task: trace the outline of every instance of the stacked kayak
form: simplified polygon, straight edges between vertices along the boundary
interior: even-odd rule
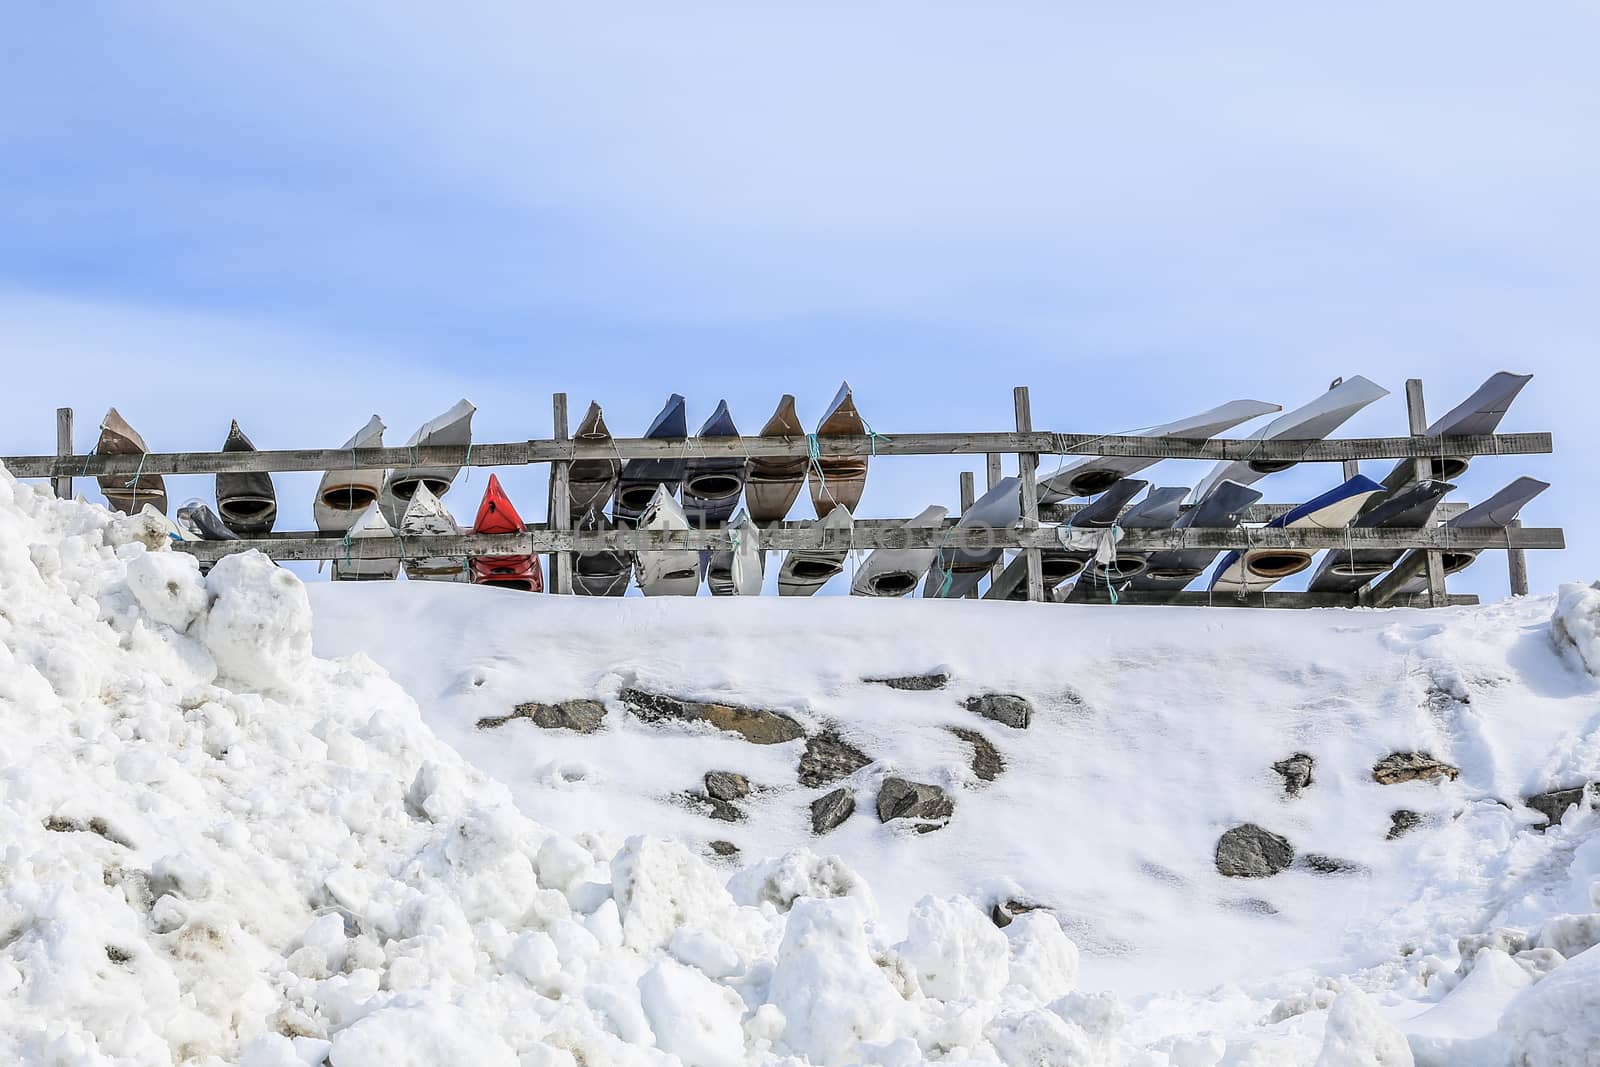
[[[852,596],[901,597],[913,591],[931,567],[938,552],[938,547],[897,549],[881,548],[872,551],[857,571],[851,587]],[[904,524],[905,529],[937,529],[942,527],[948,513],[947,507],[935,505],[927,508]]]
[[[1212,591],[1242,595],[1265,591],[1282,579],[1309,567],[1316,550],[1275,548],[1228,552],[1218,561],[1208,585]],[[1267,528],[1314,529],[1342,529],[1352,523],[1368,499],[1384,490],[1381,484],[1358,474],[1339,486],[1305,503],[1268,523]]]
[[[393,580],[399,572],[400,560],[392,558],[361,558],[358,543],[363,539],[393,537],[393,531],[377,502],[373,500],[357,517],[346,533],[346,557],[335,559],[332,571],[333,581]]]
[[[477,584],[492,585],[532,592],[542,592],[544,587],[542,569],[537,556],[532,554],[510,554],[498,556],[475,556],[470,559],[471,581]],[[522,532],[526,527],[495,475],[491,474],[474,523],[474,534],[509,534]]]
[[[751,520],[762,525],[783,520],[787,515],[806,480],[807,460],[803,457],[756,457],[751,459],[745,486],[747,507]],[[785,393],[775,412],[759,432],[759,436],[788,439],[805,438],[805,432],[795,411],[795,396]]]
[[[847,536],[843,547],[824,547],[813,549],[793,549],[786,554],[778,575],[778,589],[780,597],[811,596],[830,580],[842,572],[849,550]],[[847,534],[853,526],[853,519],[848,507],[833,507],[824,518],[817,519],[813,527],[821,529],[827,538],[832,531],[832,538],[837,538],[839,530]]]
[[[270,532],[277,517],[277,504],[274,486],[270,475],[264,472],[245,472],[215,475],[215,494],[221,521],[237,535],[254,536]],[[223,445],[223,452],[255,452],[256,448],[235,421],[231,421],[230,429]]]
[[[1414,484],[1378,499],[1376,506],[1369,507],[1352,523],[1355,528],[1396,530],[1423,529],[1431,523],[1433,515],[1444,495],[1456,487],[1448,482],[1429,480]],[[1376,578],[1386,573],[1406,552],[1402,549],[1334,549],[1324,557],[1307,587],[1310,592],[1354,593]]]
[[[426,483],[419,483],[414,488],[399,527],[402,537],[459,535],[461,531],[456,520],[449,510],[430,489]],[[428,557],[408,557],[403,560],[404,571],[410,580],[468,582],[468,564],[465,556],[432,556]]]
[[[1548,483],[1529,477],[1521,477],[1483,502],[1468,509],[1446,523],[1445,527],[1459,529],[1506,529],[1525,505],[1549,487]],[[1404,576],[1398,591],[1403,594],[1414,594],[1426,590],[1426,552],[1413,550],[1407,553],[1394,568],[1397,574]],[[1445,575],[1457,573],[1472,564],[1480,554],[1480,550],[1465,549],[1440,552]]]
[[[1130,588],[1137,591],[1180,591],[1203,573],[1219,553],[1213,549],[1188,549],[1153,552],[1145,562],[1144,569],[1133,579]],[[1226,479],[1214,487],[1203,501],[1186,511],[1172,524],[1173,528],[1234,529],[1240,525],[1244,511],[1263,496],[1260,491]]]
[[[327,471],[319,483],[314,499],[313,508],[317,529],[324,534],[337,534],[349,530],[371,504],[378,500],[386,474],[385,469],[357,469],[353,454],[351,467]],[[378,415],[373,415],[366,425],[340,446],[342,450],[382,448],[385,427]]]
[[[637,576],[641,590],[646,596],[696,596],[700,582],[700,563],[698,551],[691,549],[675,550],[640,551],[636,557]],[[691,526],[682,508],[664,484],[658,486],[650,502],[638,518],[638,529],[651,531],[689,531]]]
[[[1064,539],[1063,547],[1040,550],[1041,572],[1046,593],[1079,574],[1095,554],[1094,547],[1067,547],[1066,540],[1092,541],[1088,538],[1072,538],[1072,532],[1107,530],[1115,524],[1128,502],[1148,485],[1147,481],[1131,478],[1121,478],[1113,483],[1092,502],[1073,515],[1071,521],[1058,529],[1058,537]],[[1025,600],[1027,592],[1026,577],[1026,553],[1017,552],[985,594],[985,599]]]
[[[825,518],[837,507],[842,507],[854,514],[864,490],[868,467],[868,456],[818,456],[809,471],[810,491],[816,514],[819,519]],[[866,433],[865,423],[856,408],[849,382],[844,382],[817,427],[818,439],[831,435],[862,435]]]
[[[398,468],[390,473],[383,486],[380,500],[386,519],[392,524],[397,523],[418,486],[425,485],[438,498],[447,492],[460,470],[459,466],[413,467]],[[408,440],[405,447],[412,449],[431,446],[466,446],[471,444],[471,420],[476,408],[463,398],[446,411],[425,423]]]
[[[705,579],[713,596],[754,596],[760,594],[764,577],[764,553],[760,547],[760,532],[748,516],[740,514],[729,526],[733,545],[728,549],[702,555],[706,570]]]
[[[685,514],[694,527],[705,529],[726,523],[736,508],[745,488],[748,460],[744,457],[702,456],[691,457],[686,464],[682,493]],[[702,440],[740,436],[724,399],[702,426],[697,435]]]
[[[615,457],[573,461],[569,468],[569,519],[573,529],[582,532],[604,532],[613,528],[604,511],[616,490],[622,465]],[[596,596],[623,596],[632,573],[631,555],[619,552],[575,554],[573,562],[573,592],[579,595]],[[599,404],[592,401],[573,437],[577,442],[594,445],[610,445],[612,437]]]
[[[164,515],[167,507],[167,495],[164,479],[160,475],[139,473],[132,475],[100,475],[97,481],[110,509],[131,515],[138,514],[146,504]],[[143,438],[114,408],[109,409],[100,426],[100,433],[94,452],[100,455],[143,455],[149,451]]]
[[[1002,548],[943,548],[936,555],[924,583],[923,597],[955,599],[963,597],[979,585],[983,577],[1002,556]],[[1014,476],[1000,480],[961,515],[955,526],[956,531],[978,529],[1007,530],[1021,519],[1020,479]]]
[[[686,469],[686,460],[680,455],[674,458],[627,460],[622,466],[615,494],[613,516],[620,525],[633,526],[638,523],[644,510],[651,505],[659,487],[664,487],[669,496],[676,494]],[[674,393],[646,431],[645,438],[665,440],[685,440],[687,436],[685,397]]]
[[[1080,574],[1067,599],[1071,601],[1082,601],[1123,589],[1146,568],[1150,551],[1124,550],[1114,544],[1111,558],[1103,562],[1097,557],[1093,558]],[[1119,521],[1120,527],[1130,530],[1169,529],[1180,520],[1182,503],[1189,492],[1188,487],[1155,487],[1150,490],[1145,499],[1131,508]]]

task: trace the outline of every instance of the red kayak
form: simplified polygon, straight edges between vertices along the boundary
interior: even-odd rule
[[[495,585],[533,592],[542,592],[544,588],[542,570],[537,555],[473,556],[470,561],[471,576],[474,583]],[[478,534],[506,534],[523,532],[524,524],[495,476],[491,474],[472,531]]]

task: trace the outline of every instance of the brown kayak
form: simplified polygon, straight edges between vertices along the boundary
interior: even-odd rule
[[[754,523],[763,524],[784,520],[799,493],[806,476],[807,461],[803,456],[790,457],[759,457],[751,460],[745,484],[745,495],[748,514]],[[784,393],[775,412],[758,434],[763,437],[804,438],[805,432],[795,410],[795,396]]]
[[[98,476],[98,483],[111,509],[128,514],[136,514],[148,503],[164,514],[168,505],[164,479],[159,474],[118,474]],[[107,413],[100,426],[101,432],[94,451],[101,455],[143,455],[149,451],[144,440],[113,407]]]
[[[224,524],[237,535],[245,536],[270,532],[275,522],[278,508],[271,476],[263,471],[216,475],[215,490],[219,516]],[[255,452],[256,448],[234,420],[223,446],[223,452]]]
[[[825,517],[838,506],[845,506],[853,515],[864,491],[868,462],[867,456],[823,456],[809,471],[810,492],[818,518]],[[855,406],[850,386],[844,382],[818,426],[817,436],[844,435],[864,435],[867,428]]]
[[[574,520],[581,518],[592,510],[598,513],[603,512],[615,490],[620,470],[620,462],[614,458],[575,460],[569,466],[569,513]],[[576,442],[587,444],[608,444],[612,439],[598,402],[592,402],[573,436]]]

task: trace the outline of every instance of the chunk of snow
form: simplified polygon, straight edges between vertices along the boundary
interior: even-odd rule
[[[1600,581],[1588,587],[1576,582],[1560,586],[1556,607],[1551,619],[1552,636],[1558,647],[1568,649],[1589,673],[1600,679]]]
[[[714,982],[698,971],[670,960],[662,960],[653,966],[639,981],[641,1001],[659,1047],[682,1058],[685,1063],[715,1067],[732,1067],[743,1059],[744,1037],[741,1022],[744,1004],[735,992]]]
[[[1357,989],[1349,989],[1338,996],[1329,1012],[1323,1044],[1315,1067],[1414,1067],[1414,1058],[1406,1038],[1382,1012],[1372,998]]]

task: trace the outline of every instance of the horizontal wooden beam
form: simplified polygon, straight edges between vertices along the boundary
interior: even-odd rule
[[[1272,521],[1303,505],[1299,504],[1259,503],[1246,508],[1241,514],[1241,522],[1248,524]],[[1091,505],[1084,503],[1059,503],[1051,505],[1042,505],[1040,509],[1041,520],[1052,522],[1070,522],[1074,515]],[[1436,520],[1447,520],[1467,510],[1468,504],[1457,502],[1443,502],[1435,509],[1434,516]],[[1180,513],[1189,511],[1198,505],[1185,503],[1180,508]],[[1123,515],[1137,504],[1129,504],[1122,509]]]
[[[1341,593],[1283,592],[1273,591],[1250,594],[1242,598],[1230,594],[1201,591],[1180,592],[1128,591],[1118,595],[1117,605],[1158,606],[1305,608],[1347,608],[1359,606],[1355,596]],[[1480,602],[1476,595],[1451,594],[1444,597],[1441,606],[1473,606]],[[1430,607],[1426,593],[1412,597],[1401,597],[1388,606]],[[1104,603],[1091,600],[1082,603]]]
[[[729,531],[723,529],[676,531],[611,530],[606,532],[553,530],[538,524],[519,534],[483,535],[479,534],[345,538],[305,535],[231,541],[175,542],[173,547],[208,562],[232,553],[256,548],[279,560],[379,559],[428,556],[504,555],[566,551],[585,553],[715,549],[731,547]],[[1119,547],[1125,551],[1200,549],[1295,548],[1311,550],[1346,548],[1431,548],[1464,551],[1565,548],[1563,532],[1553,527],[1488,530],[1436,527],[1411,531],[1238,528],[1233,529],[1126,530]],[[816,524],[796,524],[762,531],[761,546],[763,550],[910,548],[993,549],[1060,548],[1055,529],[917,528],[863,525],[852,530],[828,529]]]
[[[725,457],[809,457],[813,443],[810,438],[740,437],[678,440],[619,439],[603,444],[549,439],[521,442],[411,448],[275,450],[248,452],[192,452],[127,455],[22,456],[0,458],[15,478],[46,478],[73,476],[314,471],[432,466],[491,467],[590,459]],[[1037,453],[1070,456],[1134,457],[1151,459],[1248,460],[1277,463],[1551,453],[1553,447],[1550,433],[1523,433],[1431,438],[1392,437],[1299,441],[1237,439],[1185,440],[1152,437],[1031,432],[943,433],[820,437],[814,441],[819,455],[957,455],[987,453]]]

